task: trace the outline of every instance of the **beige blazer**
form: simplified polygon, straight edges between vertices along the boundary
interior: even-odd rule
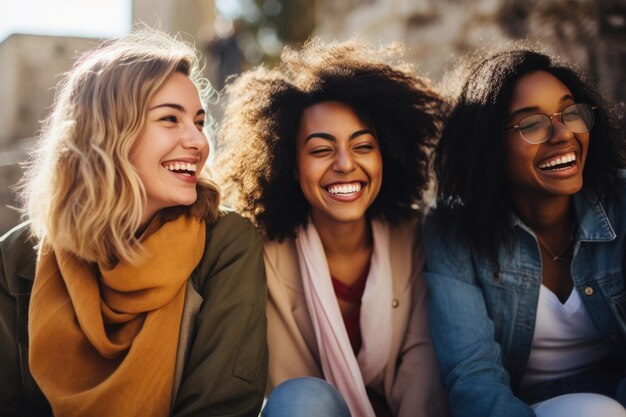
[[[428,330],[426,311],[426,288],[422,277],[423,257],[419,240],[419,221],[414,221],[390,227],[390,251],[393,284],[392,289],[393,297],[388,306],[392,311],[392,336],[390,354],[384,370],[369,387],[386,397],[394,416],[429,417],[447,415],[444,391],[440,383],[436,361]],[[284,380],[302,376],[323,377],[316,340],[306,305],[294,239],[287,239],[281,243],[267,240],[264,245],[264,257],[269,293],[267,306],[269,358],[268,392]]]

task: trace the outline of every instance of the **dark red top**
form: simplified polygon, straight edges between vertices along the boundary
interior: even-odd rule
[[[369,270],[369,263],[368,266],[358,279],[350,287],[331,276],[335,293],[338,299],[351,303],[358,303],[353,311],[343,317],[344,324],[354,353],[357,355],[360,350],[362,343],[360,324],[360,315],[361,301],[364,291]],[[367,388],[368,397],[377,417],[393,417],[387,404],[386,399],[369,388]]]

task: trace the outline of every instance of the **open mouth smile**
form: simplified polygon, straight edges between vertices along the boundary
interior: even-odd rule
[[[341,201],[352,201],[357,199],[362,193],[365,184],[358,181],[347,183],[336,183],[328,185],[324,187],[325,191],[329,194],[331,198]]]
[[[188,182],[196,182],[196,175],[197,167],[195,163],[191,163],[182,161],[167,161],[162,164],[163,167],[173,174],[182,179]]]
[[[550,171],[548,172],[565,170],[571,168],[576,165],[576,157],[575,153],[571,152],[564,155],[559,156],[546,161],[538,165],[538,168],[543,171]]]

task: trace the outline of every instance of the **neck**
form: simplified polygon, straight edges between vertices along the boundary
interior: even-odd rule
[[[356,222],[345,223],[337,222],[329,222],[323,219],[313,217],[312,220],[320,237],[325,252],[328,257],[334,255],[353,253],[359,251],[371,249],[373,240],[371,233],[371,229],[365,217]]]
[[[147,237],[146,234],[150,225],[152,221],[156,215],[156,212],[149,212],[151,213],[145,212],[142,218],[142,221],[140,226],[135,233],[135,238],[139,239],[140,240],[145,237]],[[154,232],[154,230],[151,231]],[[150,234],[149,232],[148,235]]]
[[[556,232],[565,232],[570,233],[573,220],[572,200],[571,196],[552,196],[544,198],[533,198],[532,200],[528,198],[512,198],[514,211],[523,221],[527,225],[537,233],[541,235],[548,234],[552,234]]]

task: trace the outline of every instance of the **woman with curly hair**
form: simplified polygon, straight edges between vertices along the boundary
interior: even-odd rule
[[[142,30],[102,45],[82,56],[61,82],[21,191],[30,222],[17,227],[0,239],[0,412],[4,416],[200,416],[209,415],[256,416],[260,410],[266,385],[267,359],[265,305],[266,300],[261,237],[247,219],[218,211],[219,192],[203,170],[209,151],[204,125],[206,116],[199,92],[208,92],[210,87],[201,80],[196,50],[185,43],[154,30]]]
[[[325,44],[313,39],[299,51],[285,50],[278,69],[258,68],[242,75],[226,88],[227,106],[218,137],[218,150],[215,171],[236,209],[250,217],[265,235],[264,257],[269,289],[268,312],[268,340],[270,352],[268,392],[285,380],[305,376],[322,378],[338,389],[353,416],[437,416],[445,411],[425,314],[425,289],[421,276],[422,258],[419,234],[422,195],[428,184],[427,161],[440,127],[443,100],[427,81],[414,75],[407,66],[392,62],[399,51],[399,47],[373,48],[357,41]],[[346,414],[346,407],[329,410],[332,400],[321,400],[316,387],[296,394],[282,385],[270,396],[264,415],[317,415]]]
[[[426,262],[425,276],[430,289],[429,315],[431,332],[453,416],[626,416],[625,410],[614,398],[626,404],[624,373],[626,361],[626,292],[623,269],[626,228],[626,186],[623,168],[626,164],[626,142],[608,103],[573,69],[555,62],[545,54],[524,48],[497,52],[471,65],[460,95],[445,125],[433,160],[438,182],[436,208],[427,216],[424,227]]]

